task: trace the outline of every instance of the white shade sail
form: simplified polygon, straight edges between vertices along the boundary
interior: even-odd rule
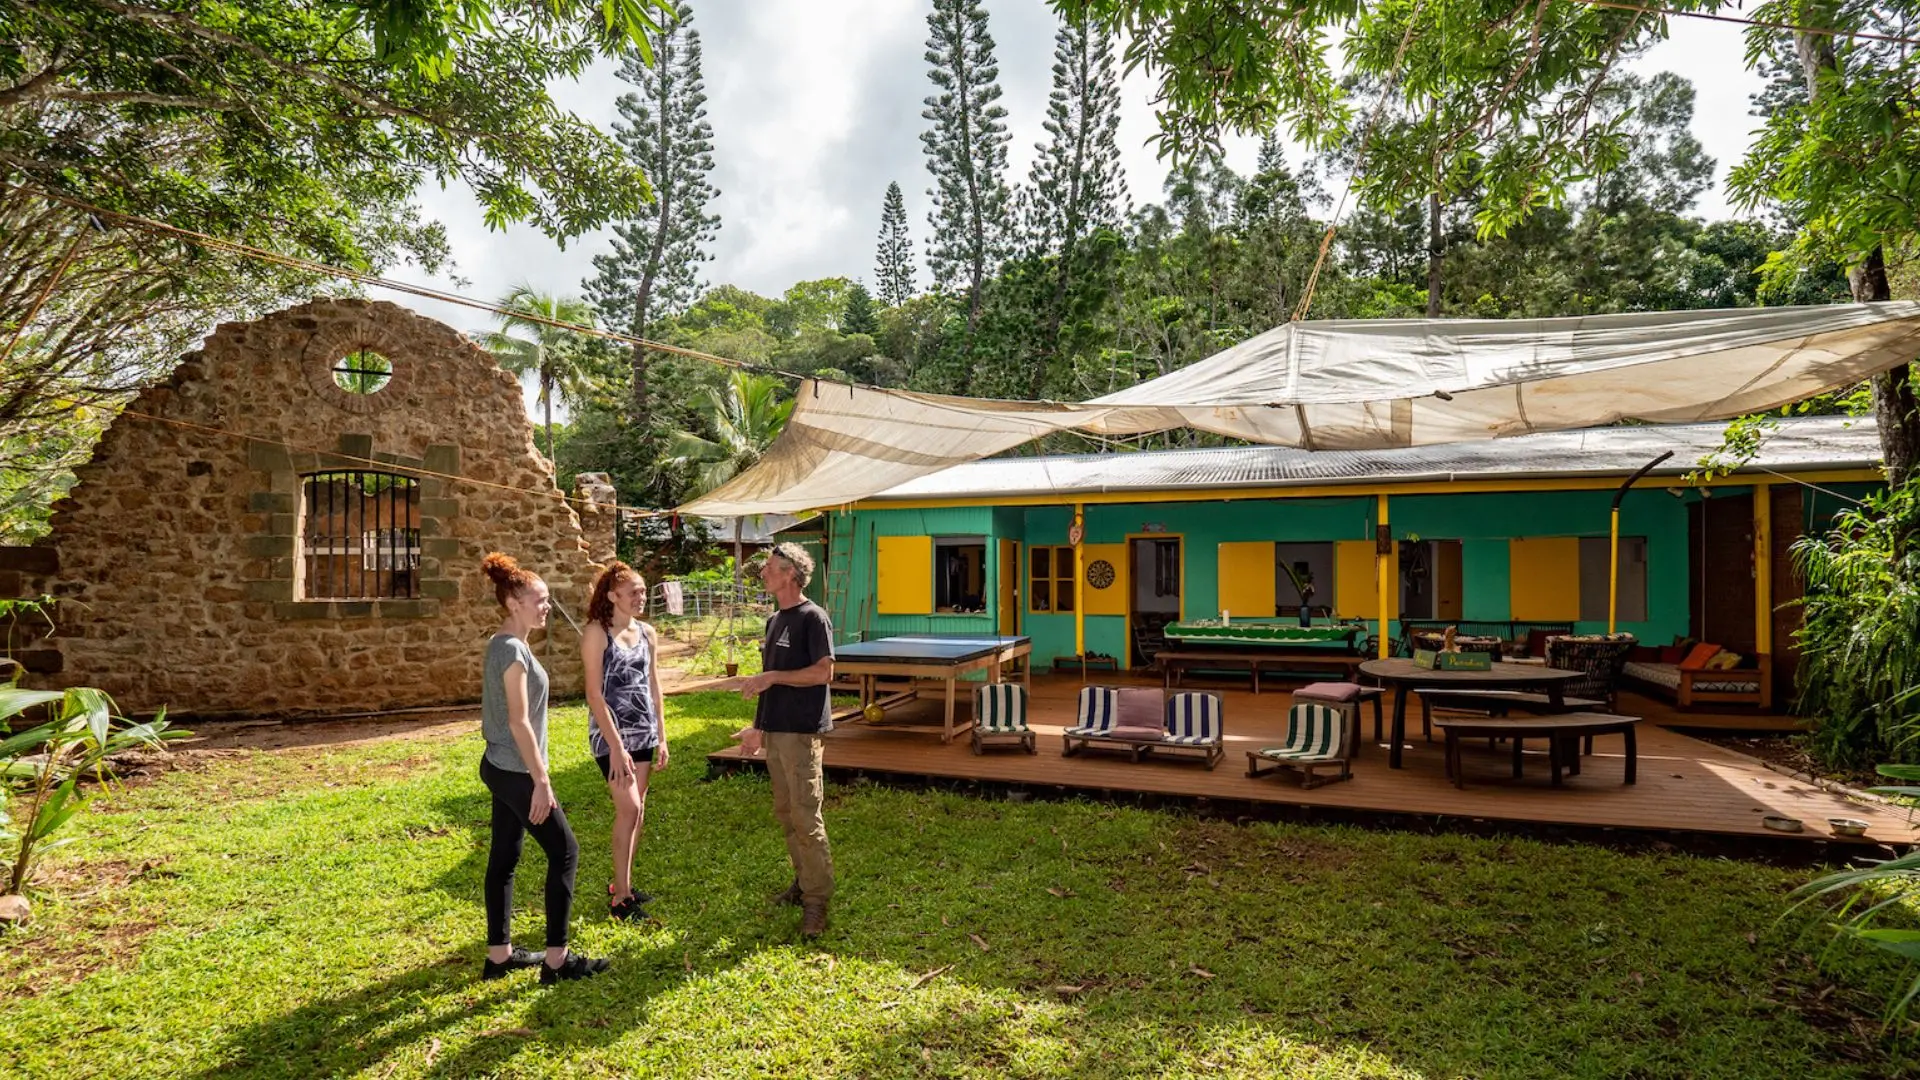
[[[784,432],[760,463],[682,510],[713,515],[788,512],[852,503],[921,476],[995,454],[1051,432],[1073,428],[1112,437],[1188,427],[1255,442],[1315,449],[1369,449],[1450,443],[1610,424],[1622,420],[1671,423],[1723,420],[1780,406],[1852,384],[1920,356],[1920,301],[1867,304],[1624,314],[1529,320],[1389,320],[1302,322],[1284,325],[1168,375],[1084,403],[1006,402],[807,382]]]

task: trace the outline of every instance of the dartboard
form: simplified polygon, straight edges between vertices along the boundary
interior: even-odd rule
[[[1088,583],[1098,589],[1105,589],[1113,584],[1116,576],[1114,567],[1108,560],[1100,559],[1093,562],[1087,566],[1086,574]]]

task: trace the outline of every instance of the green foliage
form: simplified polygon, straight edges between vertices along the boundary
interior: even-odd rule
[[[1007,229],[1011,195],[1006,183],[1008,134],[992,39],[988,29],[986,11],[978,0],[935,0],[927,19],[929,30],[926,57],[935,92],[926,98],[924,115],[932,125],[921,137],[934,185],[928,258],[936,287],[967,296],[967,331],[970,336],[984,302],[985,282],[1011,248]]]
[[[398,738],[283,752],[240,751],[117,793],[48,867],[79,886],[46,894],[0,956],[0,985],[9,988],[0,1054],[18,1080],[88,1077],[538,1076],[1077,1077],[1443,1078],[1610,1077],[1839,1080],[1910,1072],[1912,1036],[1858,1029],[1898,973],[1889,956],[1845,955],[1821,972],[1793,947],[1808,919],[1776,921],[1782,897],[1809,875],[1760,863],[1513,838],[1218,820],[1083,799],[1015,801],[830,779],[826,816],[840,878],[829,934],[816,946],[796,942],[797,913],[765,903],[790,874],[765,779],[750,773],[708,782],[703,761],[753,714],[736,693],[670,696],[665,721],[675,761],[652,779],[637,871],[655,919],[614,923],[584,895],[602,889],[613,810],[586,746],[584,708],[557,705],[552,716],[551,775],[582,849],[573,945],[614,965],[592,984],[539,993],[530,972],[479,983],[488,795],[474,776],[480,737]],[[513,917],[522,944],[537,944],[543,856],[528,844]],[[115,948],[89,948],[101,919],[115,921]]]
[[[1920,929],[1913,925],[1920,914],[1920,851],[1829,874],[1794,890],[1795,908],[1838,897],[1838,904],[1831,912],[1836,943],[1849,940],[1899,957],[1910,971],[1920,972]],[[1920,973],[1889,999],[1888,1024],[1906,1018],[1920,998]],[[1920,786],[1900,785],[1871,788],[1872,792],[1908,801],[1909,805],[1920,805]],[[1909,765],[1880,765],[1877,772],[1892,779],[1920,781],[1920,767]]]
[[[518,376],[534,375],[540,388],[539,399],[543,407],[549,461],[557,461],[551,400],[556,390],[571,401],[579,401],[585,394],[583,383],[589,373],[594,352],[588,336],[554,326],[553,322],[592,327],[595,321],[593,308],[581,299],[541,293],[522,282],[497,303],[507,313],[496,313],[497,328],[477,335],[479,345],[494,355],[503,368]]]
[[[1738,204],[1752,208],[1772,203],[1793,207],[1802,215],[1809,250],[1824,258],[1856,263],[1881,245],[1897,245],[1920,233],[1920,212],[1913,188],[1920,171],[1920,130],[1908,101],[1920,64],[1909,46],[1842,35],[1811,39],[1800,49],[1787,35],[1757,28],[1748,35],[1748,63],[1773,60],[1782,77],[1799,83],[1789,93],[1775,95],[1746,160],[1729,173],[1728,190]],[[1817,11],[1821,26],[1901,37],[1920,15],[1920,8],[1909,2],[1803,7],[1774,0],[1755,9],[1754,18],[1791,23],[1806,21],[1800,13]]]
[[[883,202],[882,221],[877,245],[875,275],[882,303],[889,307],[902,305],[913,296],[915,272],[912,243],[904,205],[903,194],[897,181],[889,183]]]
[[[871,295],[863,285],[856,282],[848,290],[845,308],[839,321],[839,330],[847,335],[864,335],[870,339],[880,329]]]
[[[782,383],[779,378],[736,371],[729,375],[724,391],[709,391],[705,414],[714,434],[710,436],[688,430],[677,433],[668,449],[674,464],[694,470],[696,494],[712,491],[756,463],[779,434],[795,406],[792,399],[781,399]]]
[[[628,58],[619,72],[621,79],[641,89],[619,97],[615,135],[633,166],[645,172],[653,182],[652,199],[620,215],[613,225],[612,251],[593,256],[594,275],[583,282],[583,290],[599,314],[602,325],[642,338],[651,336],[659,319],[684,309],[700,293],[699,266],[712,258],[709,246],[721,222],[706,210],[716,193],[707,178],[713,167],[711,127],[706,118],[700,34],[691,27],[692,8],[679,2],[670,25],[649,36],[653,63]],[[648,350],[634,345],[628,358],[628,411],[634,435],[649,444],[655,432],[650,368],[655,360]],[[605,177],[593,177],[593,186],[607,182]],[[649,494],[667,493],[656,485]]]
[[[161,8],[55,0],[6,6],[8,48],[0,51],[0,104],[10,108],[0,147],[15,179],[116,209],[159,217],[180,225],[350,263],[376,262],[359,224],[363,204],[384,207],[405,199],[423,178],[462,179],[476,192],[493,226],[529,220],[555,236],[574,236],[645,200],[646,184],[606,137],[553,103],[546,85],[576,76],[599,57],[631,55],[662,5],[651,0],[304,0],[244,5],[188,0]]]
[[[1798,713],[1811,722],[1810,744],[1821,759],[1840,766],[1857,766],[1878,760],[1920,762],[1920,651],[1913,646],[1920,638],[1920,549],[1912,541],[1920,525],[1920,481],[1870,496],[1866,504],[1840,513],[1827,533],[1803,538],[1791,547],[1795,572],[1804,584],[1802,627],[1794,633],[1800,652]]]
[[[1124,63],[1157,77],[1161,151],[1183,161],[1203,156],[1224,131],[1267,134],[1285,125],[1297,140],[1319,150],[1368,143],[1358,180],[1369,203],[1388,211],[1435,193],[1477,192],[1474,222],[1480,237],[1501,235],[1539,208],[1561,205],[1575,187],[1620,165],[1627,158],[1625,115],[1604,109],[1601,90],[1618,62],[1664,34],[1664,22],[1631,12],[1565,3],[1492,9],[1483,3],[1406,0],[1357,7],[1346,0],[1319,0],[1290,4],[1149,0],[1054,0],[1068,18],[1087,17],[1128,41]],[[1335,55],[1348,78],[1334,77]],[[1383,96],[1391,109],[1373,108]]]
[[[811,331],[832,331],[841,329],[840,320],[845,312],[854,283],[843,277],[800,281],[790,287],[779,301],[769,305],[766,318],[767,328],[778,337],[788,338]]]
[[[0,684],[0,763],[0,851],[9,851],[6,877],[0,881],[0,893],[24,893],[31,883],[36,858],[71,841],[52,839],[90,800],[77,786],[89,775],[101,786],[109,784],[108,760],[112,755],[136,748],[157,748],[164,740],[183,737],[189,733],[170,728],[162,713],[149,722],[135,723],[116,716],[111,698],[99,690],[81,687],[64,691],[32,691],[8,683]],[[14,722],[46,709],[52,717],[23,731],[7,734]]]
[[[217,323],[250,319],[340,285],[314,276],[126,227],[45,200],[43,191],[279,252],[378,272],[404,261],[436,273],[449,256],[443,227],[421,219],[409,200],[423,181],[462,182],[474,192],[493,228],[528,221],[557,239],[577,235],[645,202],[647,180],[604,134],[556,105],[547,91],[602,57],[625,57],[639,49],[656,0],[289,0],[267,3],[180,0],[161,5],[48,0],[0,3],[0,267],[7,268],[0,303],[0,543],[25,543],[44,532],[50,502],[66,491],[101,431],[131,396],[163,376]]]

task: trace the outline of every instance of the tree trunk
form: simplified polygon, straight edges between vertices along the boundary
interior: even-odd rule
[[[736,605],[741,594],[742,535],[743,516],[735,516],[733,547],[734,556],[733,569],[733,594]]]
[[[1438,318],[1441,313],[1442,266],[1444,250],[1442,235],[1442,206],[1438,191],[1429,194],[1428,203],[1429,237],[1426,314],[1428,318]]]
[[[1889,486],[1897,488],[1906,484],[1920,463],[1920,402],[1915,401],[1913,364],[1907,363],[1872,377],[1870,381],[1875,414]],[[1821,97],[1821,78],[1837,79],[1842,74],[1831,37],[1796,32],[1794,39],[1810,100]],[[1851,293],[1856,302],[1878,302],[1892,299],[1882,246],[1876,245],[1861,264],[1848,270]]]
[[[1916,466],[1920,464],[1920,402],[1916,402],[1912,364],[1905,364],[1873,376],[1870,383],[1874,408],[1889,485],[1899,488],[1915,475]],[[1849,270],[1849,281],[1854,300],[1862,302],[1886,301],[1892,298],[1882,249],[1876,246],[1862,264]]]

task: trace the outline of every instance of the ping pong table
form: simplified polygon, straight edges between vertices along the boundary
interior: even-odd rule
[[[880,695],[877,683],[881,677],[943,681],[945,685],[944,742],[949,742],[973,723],[955,730],[956,686],[964,674],[984,670],[989,683],[1003,682],[1006,665],[1031,655],[1031,640],[1024,636],[928,635],[897,636],[835,647],[835,675],[857,677],[860,690],[860,712],[835,717],[836,721],[865,715],[868,706],[878,705],[882,710],[917,698],[917,691],[910,681],[906,688]],[[1021,666],[1024,684],[1031,691],[1031,659]]]

